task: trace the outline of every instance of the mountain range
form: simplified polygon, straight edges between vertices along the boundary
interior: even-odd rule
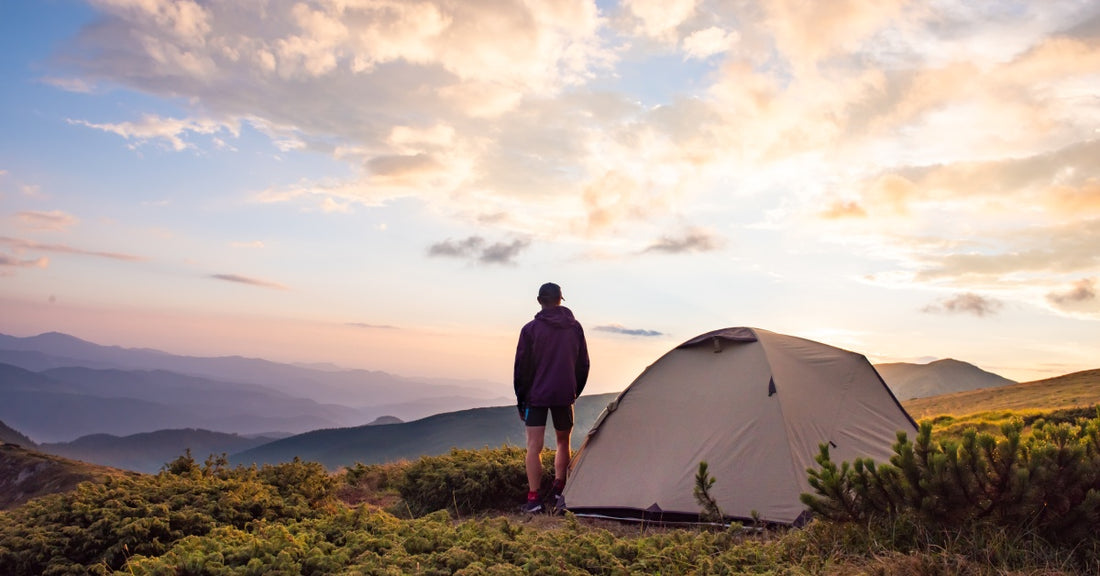
[[[360,408],[407,402],[425,398],[448,396],[488,399],[498,396],[491,391],[500,389],[502,384],[486,381],[439,378],[409,378],[380,371],[337,369],[326,365],[308,367],[237,356],[211,357],[182,356],[149,349],[137,349],[98,345],[63,333],[51,332],[31,337],[17,337],[0,334],[0,361],[34,371],[57,367],[80,366],[91,368],[131,370],[161,370],[227,382],[259,384],[291,396],[308,398],[320,403],[337,403]]]
[[[190,447],[197,459],[226,452],[233,463],[281,462],[299,456],[336,468],[357,462],[372,463],[446,452],[452,447],[471,448],[523,443],[523,430],[504,384],[442,379],[413,379],[375,371],[342,369],[329,365],[292,365],[239,357],[204,358],[174,355],[154,350],[101,346],[58,332],[25,338],[0,335],[0,420],[12,427],[0,439],[29,447],[41,442],[44,451],[116,467],[152,473]],[[1011,384],[1009,380],[954,359],[924,364],[884,364],[876,367],[899,400]],[[586,430],[614,395],[582,396],[577,405],[575,444],[579,445]]]
[[[40,445],[39,449],[44,452],[77,460],[89,461],[116,468],[147,473],[156,473],[167,463],[180,456],[189,449],[197,461],[201,461],[210,455],[227,454],[246,450],[277,440],[271,437],[248,437],[193,428],[177,430],[164,430],[121,437],[105,434],[97,434],[84,436],[72,442]]]
[[[885,363],[874,366],[899,401],[936,396],[969,390],[993,388],[1014,384],[1017,382],[984,370],[968,363],[953,359],[944,359],[924,364],[900,363]]]
[[[39,442],[65,442],[92,433],[126,435],[169,428],[197,427],[247,435],[262,434],[283,436],[315,429],[359,425],[387,415],[408,421],[443,411],[505,403],[509,386],[482,381],[435,378],[408,378],[377,371],[306,367],[232,356],[212,358],[178,356],[154,350],[101,346],[61,333],[48,333],[26,338],[0,335],[0,394],[11,401],[0,402],[0,418]]]
[[[927,419],[945,415],[958,416],[978,411],[1005,410],[1051,411],[1100,404],[1100,369],[1075,373],[1044,380],[909,400],[902,404],[915,418]],[[129,473],[113,468],[80,462],[15,445],[28,439],[0,422],[0,509],[11,508],[39,495],[72,490],[78,482],[97,481]],[[475,438],[470,448],[498,445],[516,436],[517,420],[514,407],[499,407],[446,414],[408,423],[407,434],[389,431],[375,437],[374,442],[396,440],[415,447],[417,436],[448,439],[434,445],[433,451],[444,452],[479,428],[499,428],[505,431],[503,436]],[[298,456],[310,461],[329,442],[340,445],[347,453],[337,457],[346,462],[367,462],[372,451],[369,434],[358,428],[345,430],[320,431],[278,441],[268,448],[264,446],[235,455],[238,460],[245,459],[281,461],[297,449],[306,451]],[[574,446],[584,440],[580,430],[591,428],[590,416],[614,395],[599,395],[580,399],[577,412],[578,433],[574,435]],[[182,449],[163,458],[165,463],[183,453]],[[407,424],[393,423],[379,429],[401,427]],[[226,451],[218,448],[209,453],[218,454]],[[382,459],[395,457],[392,453]],[[133,439],[144,443],[144,438]]]
[[[37,373],[0,363],[0,419],[39,442],[60,442],[91,434],[127,435],[169,428],[195,427],[246,434],[266,434],[280,436],[325,427],[343,426],[362,422],[365,417],[358,411],[338,405],[323,405],[310,400],[290,396],[258,385],[220,382],[162,371],[133,371],[93,369],[80,367],[56,368]]]
[[[360,462],[365,464],[378,463],[445,453],[452,448],[471,448],[494,447],[504,444],[523,445],[523,429],[516,416],[515,407],[478,408],[477,409],[440,414],[405,424],[374,427],[359,427],[316,431],[288,437],[229,456],[232,463],[255,464],[286,462],[296,457],[319,462],[332,469]],[[886,364],[878,371],[899,401],[924,396],[1007,386],[1016,383],[970,364],[950,358],[925,364]],[[617,394],[581,396],[577,401],[573,444],[576,449],[603,409]],[[552,446],[549,430],[546,441],[548,446]]]
[[[479,408],[440,414],[406,423],[314,431],[271,442],[230,456],[231,464],[271,464],[289,461],[296,457],[318,462],[331,469],[348,466],[355,463],[372,464],[446,453],[453,448],[474,449],[500,446],[506,444],[523,446],[526,442],[525,429],[514,406]],[[611,393],[579,397],[575,406],[572,446],[577,449],[601,412],[618,394]],[[545,446],[554,447],[552,426],[547,426]]]

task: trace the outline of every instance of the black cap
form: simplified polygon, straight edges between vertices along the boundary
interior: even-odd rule
[[[540,287],[538,297],[539,299],[554,300],[564,300],[560,286],[552,282],[545,283]]]

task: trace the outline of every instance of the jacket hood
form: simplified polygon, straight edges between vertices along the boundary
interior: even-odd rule
[[[540,311],[535,316],[535,320],[540,321],[556,328],[567,328],[577,325],[578,323],[570,309],[564,306],[556,306],[551,308]]]

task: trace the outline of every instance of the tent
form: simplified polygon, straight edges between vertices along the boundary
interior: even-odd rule
[[[564,495],[567,509],[578,515],[665,521],[698,521],[701,508],[692,494],[699,461],[706,461],[716,482],[710,492],[727,519],[746,520],[755,517],[769,523],[798,524],[809,516],[798,495],[811,491],[805,470],[815,466],[820,443],[828,443],[834,462],[868,456],[878,462],[889,461],[898,430],[915,437],[917,427],[865,356],[813,341],[743,326],[713,331],[688,340],[654,362],[604,410],[590,430],[573,462]]]

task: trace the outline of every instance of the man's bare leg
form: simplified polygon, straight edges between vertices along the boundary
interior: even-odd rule
[[[571,430],[556,430],[556,436],[557,446],[554,465],[555,469],[555,480],[560,483],[566,479],[571,455]]]
[[[526,471],[529,484],[529,490],[532,492],[538,492],[541,485],[542,472],[541,453],[544,444],[545,426],[526,426],[527,440]]]

